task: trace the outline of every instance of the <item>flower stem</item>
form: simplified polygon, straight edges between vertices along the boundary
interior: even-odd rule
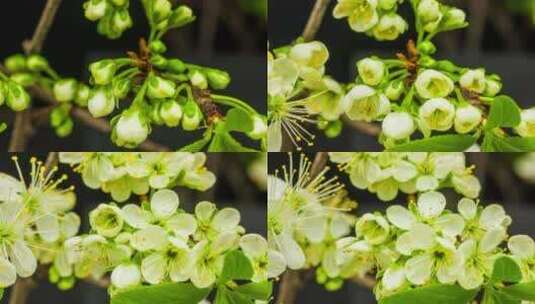
[[[313,40],[321,25],[324,16],[330,2],[330,0],[317,0],[310,15],[304,30],[302,34],[304,41],[309,41]]]
[[[256,115],[257,115],[257,111],[245,102],[236,98],[228,96],[221,95],[211,94],[212,99],[213,98],[214,102],[233,107],[239,108],[251,114]]]

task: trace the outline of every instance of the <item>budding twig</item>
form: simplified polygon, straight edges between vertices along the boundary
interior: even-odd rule
[[[311,13],[308,20],[304,30],[302,36],[305,41],[309,41],[313,40],[321,25],[324,16],[330,2],[330,0],[317,0]]]

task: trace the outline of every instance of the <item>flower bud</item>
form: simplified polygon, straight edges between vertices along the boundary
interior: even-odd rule
[[[113,112],[116,105],[116,100],[111,92],[103,88],[98,88],[90,93],[90,96],[88,100],[88,109],[92,116],[96,118],[103,117],[108,115]]]
[[[382,16],[379,22],[373,29],[373,35],[377,40],[382,41],[384,40],[391,41],[396,39],[403,33],[408,29],[408,25],[404,19],[399,15],[394,13],[390,13]]]
[[[55,132],[58,137],[64,138],[70,135],[72,132],[74,125],[74,123],[72,119],[71,118],[67,118],[64,122],[55,129]]]
[[[150,60],[151,64],[156,67],[162,69],[163,69],[167,67],[167,59],[164,57],[160,55],[153,55]]]
[[[68,114],[69,107],[57,106],[51,111],[50,116],[50,123],[52,127],[56,128],[58,127],[69,117]],[[65,105],[69,106],[66,104],[65,104]]]
[[[415,126],[414,121],[410,114],[406,112],[393,112],[388,114],[385,118],[382,123],[382,131],[385,136],[392,139],[397,140],[401,140],[409,138],[413,134],[415,130]]]
[[[179,59],[169,59],[171,60],[167,60],[167,64],[166,69],[172,72],[177,73],[181,73],[185,71],[186,69],[185,64]]]
[[[49,64],[47,60],[43,56],[36,54],[34,54],[27,57],[27,66],[29,70],[36,72],[40,72],[49,69]]]
[[[85,15],[86,18],[92,21],[95,21],[105,16],[108,4],[106,0],[90,0],[84,3]]]
[[[27,66],[26,58],[24,55],[20,54],[16,54],[16,55],[9,56],[9,57],[5,59],[4,64],[7,69],[11,72],[16,72],[25,70]]]
[[[168,18],[171,13],[172,6],[170,2],[167,0],[153,0],[153,4],[152,9],[153,17],[155,22],[158,23]]]
[[[486,86],[485,69],[477,69],[475,70],[469,70],[462,75],[459,81],[460,86],[465,89],[477,93],[482,94],[485,90]]]
[[[132,148],[137,146],[147,139],[150,129],[146,118],[143,117],[141,112],[137,110],[128,110],[122,113],[114,128],[113,134],[114,140],[117,145]]]
[[[152,99],[162,99],[169,98],[173,97],[176,93],[175,83],[169,80],[154,75],[150,75],[147,92],[148,97]]]
[[[432,69],[428,69],[423,72],[419,74],[415,82],[415,87],[417,92],[421,97],[426,99],[447,97],[454,89],[454,83],[449,77],[442,73]]]
[[[336,121],[332,121],[328,122],[328,124],[325,129],[324,132],[327,138],[334,138],[338,136],[339,136],[342,131],[343,127],[341,120],[334,120]]]
[[[114,237],[122,230],[124,222],[121,215],[121,211],[118,207],[106,204],[100,204],[97,208],[90,212],[89,217],[91,228],[95,230],[99,235],[106,237]]]
[[[447,28],[457,28],[464,25],[466,22],[466,15],[464,11],[460,9],[456,8],[449,8],[445,14],[444,27]]]
[[[211,88],[217,90],[221,90],[227,88],[231,80],[230,75],[225,71],[220,70],[216,69],[206,68],[207,69],[203,69],[203,73],[206,77]]]
[[[90,64],[89,68],[93,78],[94,83],[98,85],[105,85],[110,84],[115,74],[117,69],[117,65],[114,60],[109,59],[105,59],[100,61]]]
[[[346,113],[351,120],[356,120],[370,122],[377,119],[386,114],[390,111],[390,102],[384,94],[381,94],[371,87],[364,85],[357,85],[343,97],[343,106],[346,110]]]
[[[340,0],[335,7],[333,12],[333,16],[338,19],[349,17],[348,20],[350,26],[353,31],[360,32],[365,32],[371,29],[378,23],[379,19],[379,15],[377,9],[377,0],[364,0],[358,2],[355,7],[352,2],[349,6],[346,2]]]
[[[121,10],[116,10],[114,14],[113,13],[112,26],[113,30],[120,33],[124,32],[128,28],[132,27],[133,23],[132,19],[127,9],[119,9]]]
[[[59,102],[68,102],[72,101],[76,97],[77,89],[77,81],[74,79],[70,78],[68,79],[62,79],[56,82],[53,87],[53,91],[55,99]]]
[[[167,48],[165,44],[160,40],[156,40],[150,43],[149,48],[153,53],[158,54],[162,54],[166,52],[167,50]]]
[[[430,41],[424,41],[418,45],[418,50],[422,53],[426,55],[432,55],[436,53],[437,49],[435,45]]]
[[[178,7],[174,10],[169,18],[169,26],[172,27],[181,27],[195,20],[195,15],[194,17],[192,10],[187,6],[183,5]]]
[[[183,109],[184,110],[182,122],[182,128],[187,131],[189,131],[196,130],[199,126],[199,125],[203,118],[201,111],[196,103],[192,100],[188,100],[184,106]]]
[[[390,226],[388,222],[384,217],[368,213],[362,216],[355,224],[356,235],[361,236],[369,243],[374,245],[378,245],[384,243],[388,238],[390,231]]]
[[[420,108],[419,113],[419,117],[424,125],[431,130],[444,131],[449,130],[452,126],[455,115],[455,108],[447,99],[441,98],[436,98],[426,101]]]
[[[113,95],[118,99],[122,99],[126,97],[130,91],[131,89],[131,80],[128,78],[117,78],[119,79],[115,79],[112,81],[112,85]]]
[[[176,101],[172,100],[167,100],[160,106],[159,113],[164,123],[169,127],[175,127],[179,125],[183,114],[182,108]]]
[[[503,85],[500,79],[496,79],[491,77],[487,77],[485,81],[485,90],[483,93],[484,95],[492,97],[496,96],[501,90]]]
[[[459,107],[456,112],[454,123],[454,127],[456,132],[462,134],[468,133],[475,129],[482,121],[482,115],[481,110],[476,107],[471,105],[466,105],[468,106]]]
[[[522,110],[521,115],[521,122],[517,128],[516,129],[517,132],[520,136],[525,137],[535,137],[535,108],[531,108],[531,109]]]
[[[458,67],[450,61],[446,60],[439,60],[441,61],[436,61],[433,67],[436,69],[441,70],[448,72],[453,73],[457,72],[460,68]]]
[[[392,10],[398,2],[398,0],[378,0],[378,7],[384,10]]]
[[[440,3],[435,0],[422,0],[419,4],[417,8],[417,14],[421,21],[424,26],[424,30],[431,32],[435,31],[438,27],[439,24],[443,17],[443,15],[440,9]]]
[[[396,81],[390,82],[385,90],[385,94],[388,99],[392,101],[396,101],[399,100],[405,89],[405,86],[402,80],[398,80]]]
[[[14,82],[23,86],[23,87],[27,87],[33,85],[36,81],[36,79],[33,74],[24,72],[19,72],[21,73],[15,73],[10,76],[10,79]]]
[[[91,92],[90,88],[86,85],[82,83],[79,83],[76,96],[75,99],[75,103],[80,106],[83,107],[87,107],[89,97]]]
[[[7,106],[11,108],[14,111],[22,111],[28,108],[30,104],[31,99],[29,95],[22,86],[13,82],[7,83],[7,95],[6,102]]]
[[[311,42],[295,44],[290,50],[288,55],[290,59],[302,66],[311,67],[309,68],[318,69],[322,68],[327,61],[329,57],[329,53],[327,47],[322,43],[318,41],[313,41]]]
[[[114,269],[111,275],[111,282],[116,288],[121,289],[136,286],[141,284],[141,272],[138,265],[134,264],[121,264]]]
[[[129,0],[110,0],[112,4],[114,4],[116,6],[121,7],[125,5]]]
[[[379,60],[371,58],[366,58],[357,62],[357,69],[360,77],[364,83],[370,86],[375,86],[382,82],[384,78],[385,74],[385,66],[383,62]]]
[[[264,118],[258,115],[254,115],[256,116],[253,116],[253,130],[247,134],[250,138],[257,140],[264,139],[267,133],[267,124]]]
[[[192,85],[200,89],[207,89],[208,87],[208,81],[205,75],[199,71],[197,70],[195,70],[191,72],[189,76],[191,81]]]

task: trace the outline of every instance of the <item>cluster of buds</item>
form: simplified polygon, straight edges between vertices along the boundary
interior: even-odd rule
[[[457,212],[446,210],[446,199],[442,193],[432,191],[419,194],[417,200],[409,202],[408,208],[398,205],[390,206],[384,215],[378,212],[365,214],[356,220],[354,237],[341,238],[337,243],[338,253],[337,263],[348,272],[353,267],[353,277],[363,273],[361,261],[369,261],[365,271],[376,270],[378,283],[374,291],[378,299],[400,292],[437,283],[446,284],[458,284],[466,290],[474,290],[486,284],[491,276],[495,259],[504,256],[510,256],[517,263],[522,271],[522,281],[533,281],[534,271],[532,262],[535,255],[535,242],[527,235],[508,236],[507,229],[512,221],[501,205],[493,204],[483,207],[476,201],[463,197],[458,203]],[[508,246],[502,246],[506,241]]]
[[[416,2],[416,11],[417,23],[423,31],[432,35],[441,32],[454,30],[465,27],[469,24],[466,21],[466,14],[460,9],[443,4],[439,1],[435,0],[420,0]]]
[[[175,186],[182,186],[197,190],[203,191],[213,186],[216,178],[205,166],[206,157],[204,153],[169,152],[156,153],[156,152],[137,153],[64,152],[60,154],[60,162],[72,165],[75,171],[81,174],[84,184],[91,189],[99,189],[110,194],[115,202],[126,202],[132,194],[141,195],[146,195],[150,189],[158,189],[171,188]]]
[[[348,174],[351,182],[357,189],[366,189],[372,193],[376,193],[379,199],[383,201],[390,201],[396,198],[399,191],[409,194],[414,194],[427,191],[432,191],[443,188],[450,187],[463,196],[473,199],[478,198],[481,188],[480,182],[473,174],[474,167],[466,165],[465,155],[461,153],[422,153],[412,152],[406,153],[340,152],[332,152],[328,154],[332,162],[340,164],[339,168]]]
[[[31,179],[26,185],[16,157],[14,158],[21,180],[0,172],[0,274],[0,288],[5,288],[14,284],[18,277],[24,278],[32,276],[36,271],[38,263],[50,265],[50,275],[54,282],[62,289],[68,289],[74,285],[73,269],[71,265],[66,262],[66,252],[62,242],[77,234],[80,226],[80,218],[72,210],[76,202],[76,197],[73,191],[73,187],[63,189],[58,186],[65,180],[66,176],[56,179],[54,177],[57,167],[52,168],[47,172],[42,162],[38,161],[34,158],[31,159]]]
[[[69,263],[74,266],[76,277],[100,277],[111,270],[112,294],[121,289],[143,285],[152,285],[167,282],[182,282],[191,281],[197,288],[207,288],[214,284],[221,274],[223,261],[226,253],[235,250],[241,250],[250,261],[254,272],[252,280],[259,283],[268,279],[267,241],[259,234],[244,234],[245,230],[240,224],[240,212],[233,208],[225,208],[218,210],[215,204],[205,201],[197,203],[193,215],[181,209],[178,195],[172,190],[164,189],[153,192],[149,199],[127,204],[120,208],[115,203],[101,204],[90,213],[91,234],[75,237],[66,241]]]
[[[333,11],[333,16],[338,19],[344,18],[348,18],[348,22],[350,27],[353,31],[366,34],[380,41],[387,40],[395,40],[408,29],[408,24],[401,16],[397,14],[398,5],[405,0],[339,0]]]
[[[130,4],[128,0],[88,0],[84,3],[85,17],[92,21],[98,21],[98,32],[101,34],[106,36],[111,39],[115,39],[120,37],[124,31],[131,27],[133,23],[128,8]]]
[[[311,162],[301,154],[298,168],[294,168],[292,157],[290,155],[290,167],[282,167],[283,173],[283,179],[277,177],[278,173],[268,176],[268,236],[270,251],[270,260],[276,275],[288,268],[294,270],[319,267],[329,273],[333,273],[331,266],[335,264],[336,248],[336,240],[349,234],[355,218],[348,212],[356,207],[356,203],[348,199],[341,185],[334,178],[326,179],[325,174],[327,169],[322,170],[317,176],[311,176]],[[325,279],[319,281],[332,289],[337,282],[329,282]]]
[[[281,150],[282,136],[282,131],[285,131],[296,147],[302,140],[311,146],[314,136],[301,125],[305,123],[313,123],[317,120],[313,116],[318,116],[318,126],[324,130],[327,136],[333,137],[338,135],[341,130],[341,123],[338,119],[343,112],[342,99],[344,88],[333,79],[325,74],[325,65],[329,57],[329,52],[326,46],[317,40],[311,42],[297,43],[291,46],[280,48],[268,53],[268,104],[269,136],[268,151],[277,151]]]

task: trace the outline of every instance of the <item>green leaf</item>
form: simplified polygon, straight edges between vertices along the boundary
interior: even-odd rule
[[[499,290],[496,290],[492,288],[485,290],[485,294],[483,298],[484,300],[480,303],[485,304],[520,304],[521,300],[514,297],[508,295],[504,293]]]
[[[262,282],[254,283],[250,283],[238,286],[235,290],[235,292],[245,295],[253,299],[258,300],[262,300],[267,301],[271,297],[273,289],[273,285],[271,281],[264,281]]]
[[[502,288],[501,291],[504,293],[517,298],[524,300],[531,301],[535,301],[535,281],[525,283],[521,283],[514,285]]]
[[[248,133],[252,131],[254,127],[254,123],[252,119],[250,114],[241,109],[237,108],[233,108],[227,112],[225,119],[225,126],[228,131],[236,131],[244,133]]]
[[[253,277],[254,272],[253,268],[249,260],[244,253],[238,250],[228,252],[225,256],[223,269],[219,281],[220,284],[224,284],[231,280],[249,280]]]
[[[483,141],[482,148],[482,152],[526,152],[535,151],[535,138],[509,137],[499,137],[490,131],[487,132]]]
[[[111,304],[152,304],[156,303],[161,304],[186,304],[197,303],[204,299],[209,294],[211,290],[210,288],[200,289],[197,288],[190,283],[165,283],[156,285],[130,288],[120,292],[111,298]]]
[[[400,292],[379,301],[380,304],[430,304],[428,303],[437,304],[466,304],[476,297],[479,290],[466,290],[457,285],[451,285],[442,284],[438,285],[434,285]]]
[[[254,303],[254,300],[244,295],[234,292],[230,290],[225,286],[220,286],[217,290],[217,292],[214,304],[250,304]]]
[[[519,108],[515,101],[511,98],[507,96],[502,95],[496,97],[492,103],[490,110],[488,119],[485,127],[488,131],[497,127],[515,127],[519,125],[521,121],[521,113]]]
[[[519,266],[511,257],[506,256],[502,256],[495,260],[491,280],[495,282],[518,283],[522,278],[522,274],[521,270]]]
[[[397,152],[409,152],[413,151],[424,152],[455,152],[464,151],[471,147],[476,141],[475,137],[468,135],[444,135],[440,136],[434,136],[426,139],[416,140],[390,148],[388,151]]]
[[[243,146],[227,132],[220,131],[216,132],[208,148],[208,152],[258,152],[258,151]]]
[[[213,132],[209,129],[204,133],[202,139],[198,140],[179,149],[179,152],[199,152],[203,150],[205,146],[209,143],[212,138]]]

